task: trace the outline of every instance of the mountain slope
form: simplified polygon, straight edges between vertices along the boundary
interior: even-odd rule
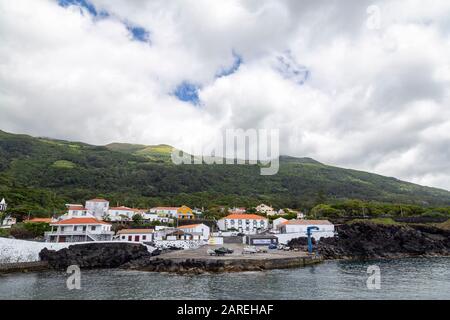
[[[357,199],[427,205],[450,205],[450,192],[434,188],[429,188],[374,174],[324,165],[310,158],[280,157],[280,172],[273,176],[261,176],[257,165],[173,165],[170,161],[171,147],[166,145],[152,146],[125,144],[110,144],[106,146],[95,146],[81,143],[11,134],[0,131],[0,197],[5,196],[17,208],[24,210],[40,210],[45,207],[60,210],[66,202],[79,202],[94,196],[106,196],[114,202],[143,207],[161,204],[179,205],[185,203],[192,206],[207,206],[215,204],[238,205],[253,205],[262,201],[281,207],[299,207],[310,206],[319,199]]]

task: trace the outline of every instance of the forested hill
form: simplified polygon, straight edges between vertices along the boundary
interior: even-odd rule
[[[438,206],[450,204],[450,193],[443,190],[425,187],[374,174],[328,166],[309,158],[281,157],[279,174],[272,176],[260,176],[258,166],[240,165],[175,165],[169,162],[171,147],[166,145],[150,146],[116,143],[105,146],[95,146],[77,142],[72,142],[13,134],[0,131],[0,197],[5,197],[16,211],[44,210],[61,211],[67,202],[80,202],[95,196],[107,197],[114,204],[142,207],[158,205],[186,205],[204,207],[213,205],[250,206],[263,202],[279,207],[307,208],[317,203],[342,199],[355,199]]]

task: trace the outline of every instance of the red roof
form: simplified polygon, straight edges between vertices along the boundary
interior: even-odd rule
[[[178,207],[156,207],[154,208],[150,209],[152,210],[177,210],[180,208]]]
[[[33,218],[29,220],[26,220],[26,222],[37,223],[50,223],[52,222],[52,218]]]
[[[262,220],[266,220],[267,218],[254,214],[231,214],[221,219],[245,219]]]
[[[54,225],[70,225],[89,224],[105,224],[109,225],[109,224],[103,221],[98,220],[94,218],[72,218],[70,219],[62,220],[51,224]]]
[[[193,224],[189,225],[185,225],[177,227],[179,229],[184,229],[193,228],[200,225],[201,224]]]
[[[88,210],[81,205],[80,206],[76,205],[72,205],[74,206],[70,206],[69,205],[68,210],[79,210],[83,211]]]

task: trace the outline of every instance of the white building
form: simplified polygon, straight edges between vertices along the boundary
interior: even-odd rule
[[[327,220],[290,220],[283,223],[279,224],[280,233],[285,234],[290,234],[295,235],[295,237],[307,237],[307,227],[318,227],[320,230],[312,230],[312,237],[318,240],[321,238],[333,237],[335,234],[335,228],[333,224]]]
[[[119,206],[121,207],[112,207],[107,210],[107,212],[105,216],[105,220],[112,221],[132,221],[133,216],[136,214],[141,214],[141,216],[143,216],[143,212],[142,212],[138,209],[131,208],[123,206]]]
[[[101,198],[97,198],[95,199],[87,200],[85,206],[89,213],[93,215],[95,218],[99,219],[103,219],[103,217],[107,214],[109,207],[109,201],[106,200]]]
[[[229,213],[234,214],[242,214],[246,213],[246,208],[242,207],[233,207],[228,210]]]
[[[53,230],[45,233],[45,238],[47,242],[73,242],[96,241],[111,241],[114,233],[111,229],[111,225],[107,223],[91,217],[87,217],[85,218],[77,218],[65,219],[57,222],[49,223]]]
[[[272,229],[276,231],[279,231],[279,225],[288,221],[287,219],[280,217],[281,218],[274,219],[272,222]]]
[[[123,229],[117,232],[118,238],[119,241],[132,242],[143,242],[152,241],[154,233],[155,233],[153,229]]]
[[[304,219],[305,218],[305,214],[304,213],[299,211],[298,213],[297,211],[297,219]]]
[[[154,207],[149,210],[150,213],[160,215],[158,216],[166,217],[177,218],[178,211],[179,207]]]
[[[172,218],[160,216],[154,213],[143,213],[143,219],[146,221],[151,222],[158,221],[162,223],[173,223],[174,221]]]
[[[13,227],[11,226],[17,223],[17,219],[9,215],[4,218],[0,227],[1,228],[5,229]]]
[[[256,211],[259,213],[266,214],[267,216],[276,215],[277,213],[278,212],[274,210],[274,208],[265,204],[261,204],[256,207]]]
[[[192,224],[190,225],[186,225],[177,227],[177,229],[179,229],[185,232],[194,236],[194,240],[198,236],[200,240],[208,240],[210,236],[210,227],[204,224]]]
[[[67,209],[67,213],[61,216],[60,219],[64,220],[73,218],[84,217],[94,217],[83,205],[79,204],[66,204]]]
[[[218,226],[221,231],[237,231],[241,233],[248,234],[254,234],[259,233],[266,230],[269,226],[268,219],[264,217],[258,215],[252,214],[232,214],[223,218],[218,221]]]

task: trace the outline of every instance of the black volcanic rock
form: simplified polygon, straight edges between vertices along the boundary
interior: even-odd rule
[[[339,226],[338,231],[338,236],[333,238],[325,238],[320,241],[317,246],[318,252],[326,259],[337,259],[354,258],[359,259],[382,258],[390,258],[406,256],[421,256],[444,255],[450,255],[450,231],[445,230],[434,227],[421,225],[384,225],[364,222]]]
[[[144,245],[139,244],[123,243],[118,242],[116,243],[92,243],[72,245],[66,248],[56,251],[44,248],[39,254],[42,261],[47,261],[50,267],[57,269],[65,269],[71,265],[77,265],[81,268],[115,268],[131,261],[145,258],[152,256]]]

